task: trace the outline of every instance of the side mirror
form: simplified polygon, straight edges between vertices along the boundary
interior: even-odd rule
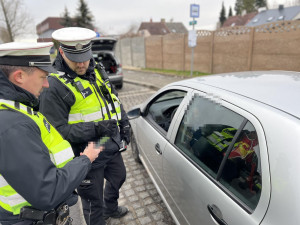
[[[141,117],[141,112],[140,108],[137,108],[133,109],[127,112],[128,119],[131,120],[139,117],[140,115]]]

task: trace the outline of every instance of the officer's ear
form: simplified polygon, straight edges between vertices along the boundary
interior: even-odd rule
[[[16,70],[9,75],[9,80],[13,83],[19,86],[23,84],[25,81],[25,75],[26,75],[24,71],[20,69]]]
[[[62,49],[60,48],[62,47],[59,47],[59,51],[62,56],[64,55],[64,53]]]

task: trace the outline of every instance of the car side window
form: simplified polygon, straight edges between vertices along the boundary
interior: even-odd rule
[[[261,166],[260,159],[259,146],[257,134],[255,129],[253,125],[248,121],[238,138],[233,147],[226,161],[225,167],[222,172],[220,182],[232,192],[236,196],[247,205],[250,209],[255,209],[260,197],[262,185],[261,178]]]
[[[261,182],[260,172],[259,151],[257,138],[255,130],[252,124],[248,122],[237,139],[232,149],[227,149],[230,145],[242,124],[245,118],[229,109],[221,105],[199,95],[195,95],[188,106],[180,125],[175,140],[175,145],[183,151],[192,161],[198,165],[216,180],[222,161],[227,160],[222,170],[220,182],[231,192],[251,208],[257,204],[260,196]],[[231,151],[227,159],[224,159],[227,151]],[[251,195],[251,200],[246,199]]]
[[[168,130],[174,115],[178,107],[186,95],[186,91],[173,90],[172,91],[168,91],[162,94],[156,99],[152,102],[150,104],[148,107],[148,112],[147,117],[150,118],[165,131],[167,132]]]
[[[240,126],[244,118],[230,110],[206,98],[196,95],[195,95],[188,107],[181,123],[174,143],[187,154],[208,173],[215,178],[224,155],[236,132]]]

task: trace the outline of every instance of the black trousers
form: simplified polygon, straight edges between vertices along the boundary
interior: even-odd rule
[[[96,168],[91,170],[88,174],[86,178],[77,189],[82,201],[83,212],[87,225],[104,225],[105,221],[103,218],[103,212],[110,213],[116,211],[118,207],[119,190],[126,179],[126,171],[123,159],[120,153],[116,153],[116,155],[103,167]],[[104,177],[106,180],[105,188],[103,192],[104,181]]]

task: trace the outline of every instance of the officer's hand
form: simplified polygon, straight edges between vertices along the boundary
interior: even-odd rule
[[[117,121],[114,119],[109,119],[111,120],[100,121],[96,123],[96,131],[99,137],[100,136],[105,136],[109,137],[113,136],[116,132],[117,128],[118,130]]]
[[[97,158],[100,152],[104,150],[104,147],[103,146],[97,147],[95,146],[94,142],[90,142],[84,151],[85,152],[80,153],[80,155],[86,155],[90,160],[92,162]]]
[[[127,144],[131,143],[130,142],[130,134],[131,136],[130,131],[130,125],[127,125],[127,126],[120,128],[120,132],[121,140],[124,140],[126,143]]]

